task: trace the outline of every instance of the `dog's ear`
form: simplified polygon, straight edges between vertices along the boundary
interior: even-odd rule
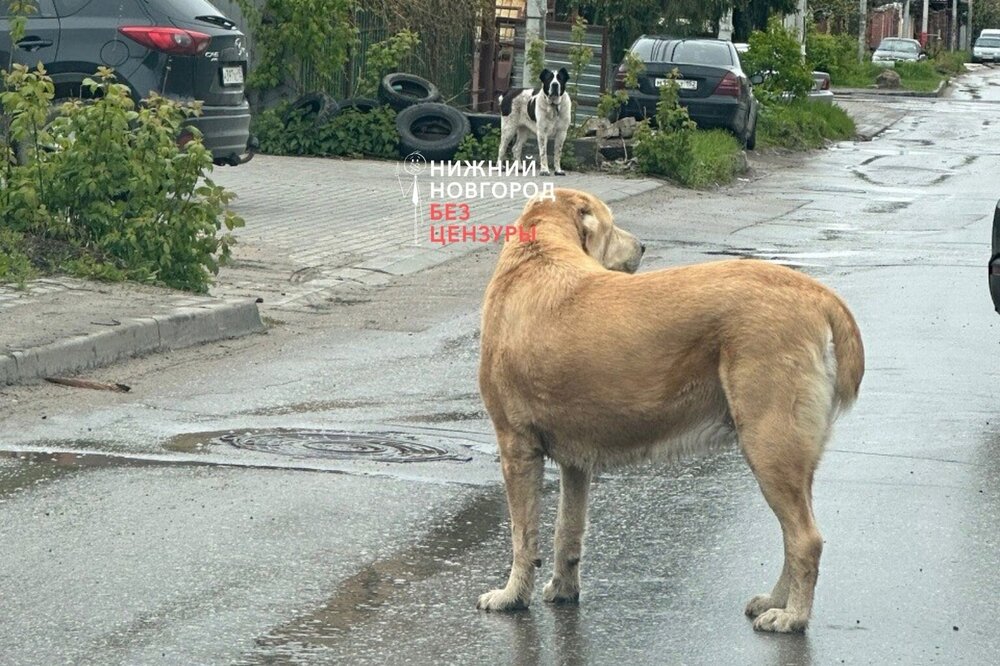
[[[599,223],[594,210],[592,199],[582,192],[559,188],[556,192],[557,199],[563,199],[573,211],[576,224],[580,239],[581,247],[588,250],[588,243],[594,236],[598,229]]]
[[[565,90],[565,86],[569,79],[569,74],[566,68],[562,66],[559,70],[556,77],[560,83],[563,90]]]
[[[554,77],[553,73],[546,68],[541,71],[539,75],[539,80],[542,81],[543,85],[547,85]]]

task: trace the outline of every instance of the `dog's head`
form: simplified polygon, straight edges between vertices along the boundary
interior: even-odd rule
[[[557,104],[565,90],[569,78],[569,74],[565,67],[558,69],[558,73],[554,74],[549,69],[543,69],[539,77],[542,83],[542,91],[544,95],[548,97],[551,103]]]
[[[565,235],[584,252],[607,269],[631,273],[637,271],[645,247],[634,235],[616,226],[611,211],[607,205],[596,196],[582,191],[563,188],[554,189],[554,200],[539,196],[529,201],[522,214],[522,224],[527,227],[543,221],[564,225],[570,220],[575,226],[575,234]]]

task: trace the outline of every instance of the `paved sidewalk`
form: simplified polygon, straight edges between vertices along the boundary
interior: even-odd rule
[[[525,197],[440,199],[432,196],[432,185],[477,183],[541,187],[546,181],[554,186],[587,189],[611,203],[658,187],[671,187],[660,180],[611,176],[599,173],[571,173],[562,177],[523,177],[501,178],[431,176],[428,167],[416,177],[420,204],[413,205],[413,176],[402,170],[401,163],[378,161],[259,156],[238,168],[217,168],[212,178],[238,195],[232,208],[246,219],[246,227],[238,231],[233,264],[223,269],[213,294],[263,297],[262,310],[319,311],[350,299],[351,293],[387,283],[399,276],[411,274],[485,247],[481,242],[462,242],[443,245],[431,241],[430,228],[433,223],[429,218],[430,204],[448,202],[469,204],[469,225],[506,225],[515,222],[525,202]]]

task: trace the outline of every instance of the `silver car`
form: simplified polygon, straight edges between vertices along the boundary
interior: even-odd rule
[[[976,41],[973,46],[971,58],[973,62],[979,63],[1000,61],[1000,35],[981,35]]]
[[[902,61],[913,62],[925,60],[927,55],[917,40],[902,38],[884,38],[872,56],[872,63],[879,66],[888,67],[894,67],[896,62]]]

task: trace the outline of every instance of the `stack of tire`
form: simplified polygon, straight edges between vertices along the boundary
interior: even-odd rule
[[[354,108],[364,113],[381,105],[387,105],[396,111],[396,128],[399,135],[399,152],[403,157],[418,151],[426,160],[439,161],[451,159],[465,136],[471,132],[479,139],[494,125],[499,127],[499,116],[477,113],[466,113],[440,102],[441,94],[436,85],[421,77],[407,73],[397,72],[386,75],[380,83],[377,100],[365,98],[351,98],[339,103],[323,93],[311,93],[296,100],[286,113],[285,122],[297,116],[311,117],[317,125],[334,117],[343,109]]]

